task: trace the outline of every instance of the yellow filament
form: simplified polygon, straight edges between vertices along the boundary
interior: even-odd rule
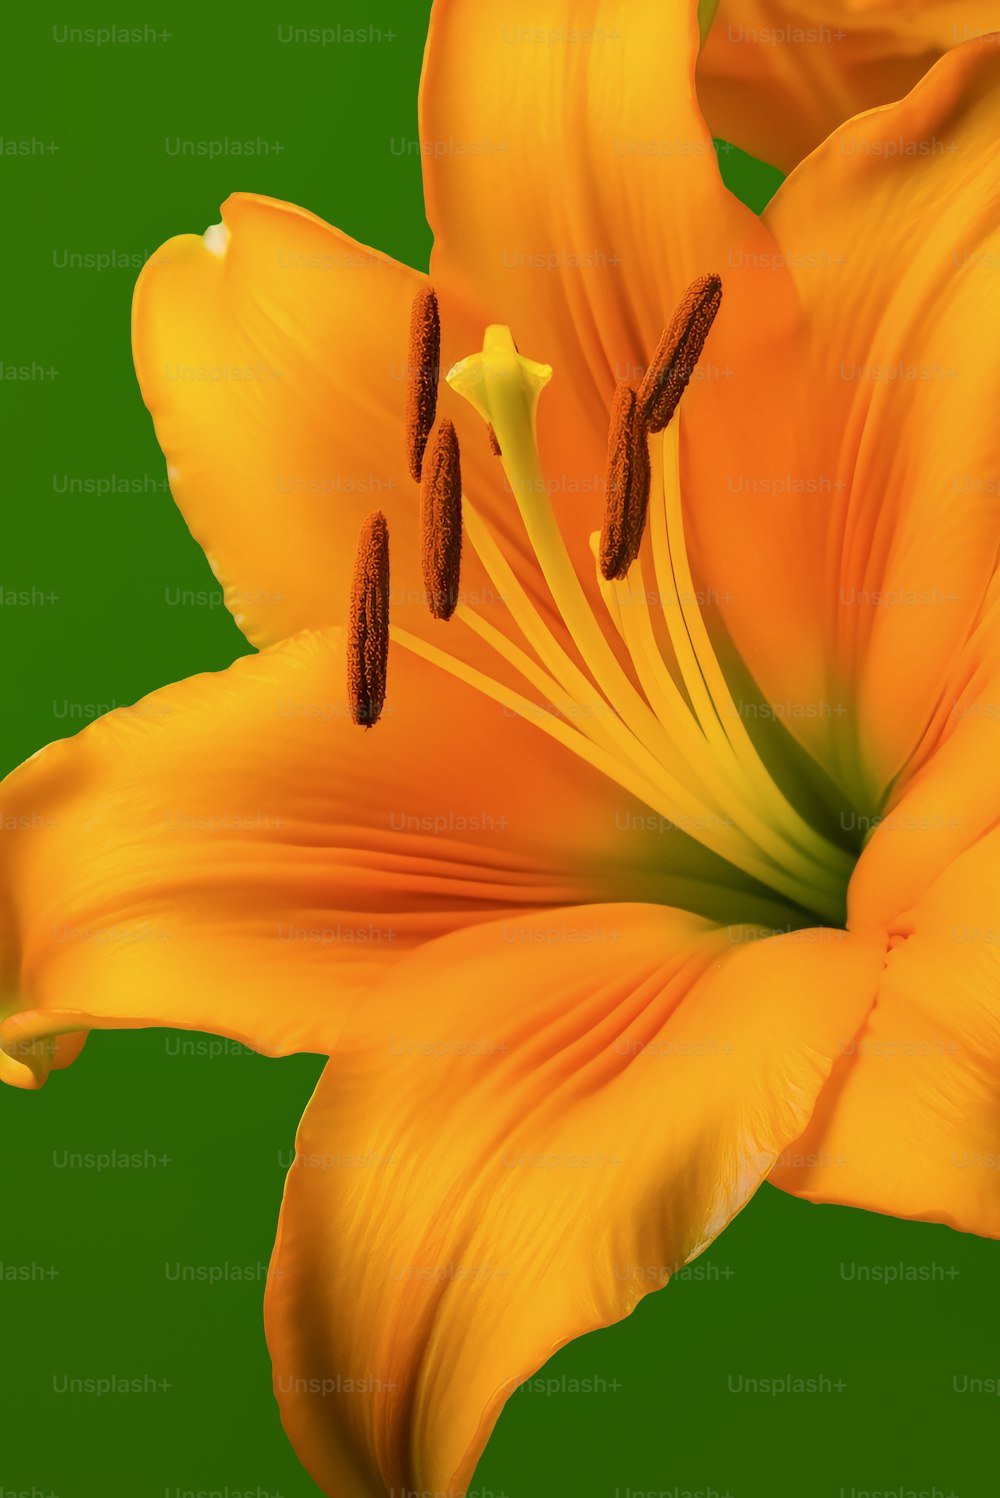
[[[685,700],[664,661],[653,632],[641,561],[637,559],[625,579],[607,582],[598,570],[598,581],[605,603],[634,663],[641,687],[654,711],[673,739],[685,764],[695,773],[705,760],[706,741]],[[595,551],[600,536],[595,532],[591,539],[591,549]]]
[[[464,605],[459,605],[455,615],[543,695],[543,699],[577,728],[584,724],[586,735],[599,747],[612,754],[619,750],[613,736],[607,732],[602,716],[611,710],[600,701],[584,702],[564,690],[558,682],[544,671],[530,655],[511,641],[498,629]],[[534,641],[533,634],[525,637]]]
[[[624,669],[591,607],[554,517],[538,455],[534,426],[537,400],[552,370],[519,356],[507,328],[488,328],[482,353],[463,361],[448,374],[449,383],[470,400],[496,433],[502,462],[538,563],[559,613],[587,668],[582,671],[556,638],[525,591],[485,522],[467,500],[463,502],[467,534],[531,653],[464,605],[458,611],[464,622],[544,699],[540,704],[408,632],[393,628],[392,635],[400,644],[532,722],[703,845],[794,902],[840,921],[850,858],[811,829],[772,780],[738,715],[699,609],[684,546],[676,420],[652,444],[652,545],[659,595],[684,691],[673,677],[658,647],[640,563],[635,563],[624,581],[608,584],[598,578],[608,611],[634,666],[635,680]]]
[[[702,793],[707,789],[724,813],[728,824],[739,829],[781,867],[787,861],[789,850],[781,836],[758,816],[731,778],[716,772],[730,768],[725,762],[720,767],[708,750],[707,742],[692,718],[657,649],[650,621],[640,566],[637,561],[624,581],[609,583],[598,575],[606,601],[618,619],[644,692],[683,742],[682,753],[688,754],[687,762],[703,783],[696,788]],[[634,622],[639,619],[644,621],[645,629]],[[632,591],[633,578],[637,585],[637,593]]]
[[[828,866],[835,875],[847,879],[854,863],[847,851],[836,848],[814,830],[783,795],[758,754],[734,700],[710,640],[693,583],[685,542],[679,468],[679,421],[677,417],[662,435],[662,498],[667,550],[672,566],[682,623],[690,643],[690,648],[711,707],[711,715],[722,730],[729,752],[724,758],[733,757],[760,802],[796,845]],[[654,492],[654,509],[658,508]]]
[[[395,625],[389,632],[395,642],[537,726],[674,825],[729,862],[734,862],[753,877],[799,905],[812,891],[804,890],[802,883],[781,869],[774,869],[750,846],[734,860],[732,837],[712,813],[678,813],[677,804],[662,795],[658,787],[645,780],[633,766],[612,755],[554,714],[438,647]],[[820,910],[823,900],[829,905],[829,891],[815,890],[815,907]],[[837,914],[838,906],[830,905],[831,914]]]
[[[474,543],[496,587],[503,590],[524,636],[540,660],[566,664],[568,673],[556,672],[557,681],[538,672],[532,661],[500,632],[464,607],[459,614],[492,648],[543,691],[559,694],[564,715],[576,723],[584,735],[639,768],[647,784],[656,785],[671,799],[674,808],[668,819],[703,822],[713,819],[710,804],[699,800],[670,773],[659,759],[621,721],[610,704],[596,692],[563,652],[517,582],[503,557],[492,550],[494,544],[478,516],[472,528],[476,536]],[[463,499],[463,511],[467,517],[475,513]],[[583,687],[580,693],[567,683],[567,679]]]
[[[594,723],[603,723],[612,713],[612,708],[554,638],[529,598],[490,532],[472,504],[463,495],[463,510],[466,532],[498,593],[505,601],[512,617],[526,639],[531,639],[539,658],[569,698],[582,710],[589,710]],[[471,624],[467,609],[462,615]]]
[[[661,724],[623,670],[593,614],[554,517],[538,455],[535,433],[535,413],[538,397],[548,378],[548,366],[540,366],[516,353],[508,328],[487,328],[482,355],[474,355],[449,373],[449,383],[469,398],[492,425],[500,444],[502,463],[544,577],[561,616],[602,693],[639,740],[658,745],[662,753],[669,753],[669,740]]]

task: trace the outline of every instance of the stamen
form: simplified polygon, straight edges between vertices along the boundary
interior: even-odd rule
[[[637,397],[641,418],[650,433],[659,433],[668,424],[695,369],[722,301],[722,282],[717,274],[712,273],[699,278],[688,287],[669,324],[661,336],[652,360],[640,385]]]
[[[462,488],[458,439],[453,423],[446,419],[436,429],[423,468],[421,499],[421,560],[423,577],[432,616],[444,620],[450,619],[458,603],[462,541]]]
[[[491,451],[493,455],[498,457],[502,456],[501,448],[494,429],[492,425],[488,423],[488,435]]]
[[[420,482],[424,450],[435,420],[437,401],[437,389],[440,371],[440,317],[436,294],[431,286],[424,286],[412,303],[409,339],[406,428],[409,470],[414,482]]]
[[[650,464],[645,432],[639,419],[636,393],[626,382],[616,386],[609,431],[608,452],[607,505],[601,537],[599,561],[602,574],[606,580],[623,579],[639,553],[647,514],[650,485]]]
[[[386,694],[389,630],[389,539],[386,518],[382,511],[374,511],[366,518],[359,535],[354,574],[352,582],[347,638],[347,687],[353,722],[370,729],[380,719]]]
[[[669,420],[704,342],[722,294],[718,277],[706,277],[688,292],[682,325],[655,359],[647,395],[618,387],[609,437],[609,501],[605,537],[592,543],[628,576],[600,576],[600,589],[619,637],[613,647],[577,575],[555,517],[539,458],[535,429],[538,398],[552,370],[518,354],[506,326],[488,327],[481,352],[459,362],[447,375],[452,388],[469,400],[498,438],[504,472],[562,627],[557,633],[524,591],[498,540],[469,502],[462,504],[467,536],[528,649],[465,606],[456,613],[505,662],[503,682],[512,668],[541,700],[534,701],[422,639],[394,628],[394,640],[538,725],[704,846],[794,904],[840,922],[850,859],[809,826],[782,793],[740,722],[729,724],[736,707],[696,604],[680,512],[678,423],[647,446],[646,411],[654,422]],[[648,500],[652,500],[651,551],[657,574],[657,592],[647,594],[637,554]],[[665,659],[653,625],[659,615],[673,644],[679,682]],[[560,642],[568,637],[583,665],[578,665]],[[643,475],[643,454],[652,472]]]
[[[822,840],[780,791],[756,750],[715,653],[701,610],[690,566],[685,539],[680,481],[679,434],[675,425],[661,438],[654,472],[660,500],[653,506],[653,556],[667,554],[675,605],[665,611],[677,661],[704,733],[717,750],[713,757],[723,762],[728,752],[752,799],[763,808],[775,827],[798,848],[833,870],[846,883],[853,865],[848,853]]]

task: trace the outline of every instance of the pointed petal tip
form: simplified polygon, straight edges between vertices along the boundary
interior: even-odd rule
[[[203,238],[206,249],[215,256],[223,258],[227,250],[231,236],[230,229],[223,221],[210,226],[205,230]]]

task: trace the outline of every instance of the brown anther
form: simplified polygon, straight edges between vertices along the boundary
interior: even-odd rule
[[[638,400],[642,420],[650,434],[662,431],[670,421],[697,364],[722,300],[722,281],[717,274],[712,273],[699,278],[689,286],[661,337],[649,367],[639,387]]]
[[[411,312],[407,374],[406,434],[409,470],[414,482],[420,482],[424,450],[435,420],[440,369],[440,319],[437,298],[433,288],[425,285],[414,299]]]
[[[600,540],[599,562],[602,574],[608,580],[623,578],[639,553],[645,525],[650,489],[650,467],[646,433],[641,419],[637,394],[626,382],[617,385],[613,402],[608,441],[608,467],[606,512]]]
[[[491,451],[493,455],[498,457],[502,456],[501,448],[499,442],[492,424],[488,424],[488,434]]]
[[[347,637],[347,687],[353,722],[368,728],[375,725],[382,713],[386,692],[389,626],[389,539],[386,518],[381,511],[374,511],[365,519],[359,535],[351,593]]]
[[[454,424],[445,418],[435,430],[423,467],[421,495],[421,561],[423,578],[431,614],[438,619],[449,620],[458,604],[462,542],[462,489],[459,446]]]

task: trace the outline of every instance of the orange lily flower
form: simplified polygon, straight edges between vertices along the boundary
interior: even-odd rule
[[[1000,4],[992,0],[919,0],[726,0],[707,0],[701,8],[706,40],[698,68],[699,100],[713,134],[788,172],[847,118],[897,99],[909,91],[948,49],[1000,30]]]
[[[338,1498],[427,1490],[463,1494],[507,1395],[566,1340],[619,1319],[712,1241],[765,1178],[796,1194],[1000,1236],[998,865],[1000,859],[997,359],[985,329],[1000,297],[1000,205],[994,179],[1000,52],[986,40],[951,50],[902,103],[849,122],[800,166],[759,220],[725,191],[694,93],[698,8],[529,0],[437,0],[421,86],[427,200],[448,387],[423,459],[422,510],[408,464],[426,433],[435,351],[429,281],[290,205],[241,193],[224,205],[222,226],[173,240],[142,274],[133,310],[137,369],[179,502],[257,656],[164,690],[34,757],[4,787],[8,1015],[0,1026],[6,1080],[37,1086],[92,1027],[160,1024],[209,1029],[274,1053],[303,1048],[333,1055],[302,1123],[284,1201],[265,1313],[283,1421],[308,1471]],[[463,469],[464,551],[455,574],[456,440]],[[704,343],[678,415],[659,426]],[[56,924],[109,939],[54,940]]]

